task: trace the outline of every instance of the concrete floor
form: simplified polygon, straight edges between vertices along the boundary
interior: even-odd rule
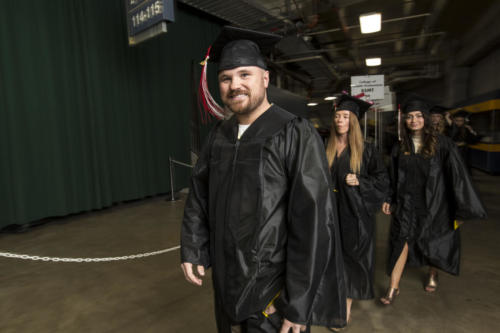
[[[0,258],[0,333],[34,332],[39,333],[72,332],[216,332],[212,306],[212,293],[208,279],[200,289],[185,282],[179,267],[179,251],[136,260],[105,263],[49,263]],[[403,277],[400,295],[392,307],[383,307],[374,300],[355,302],[353,306],[353,320],[346,332],[496,332],[500,330],[500,228],[496,221],[500,216],[500,178],[475,172],[474,179],[488,209],[489,219],[485,222],[472,221],[462,226],[462,269],[459,278],[441,273],[439,290],[433,295],[425,294],[422,285],[426,269],[408,269]],[[161,198],[157,198],[59,220],[32,229],[23,234],[0,234],[0,250],[44,256],[77,257],[101,257],[120,256],[169,248],[179,244],[179,233],[184,201],[168,202]],[[378,297],[385,290],[387,282],[385,271],[389,219],[384,216],[377,216],[377,260],[375,282]],[[312,333],[328,332],[325,328],[313,327]]]

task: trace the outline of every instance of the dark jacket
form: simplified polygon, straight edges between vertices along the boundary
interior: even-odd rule
[[[239,322],[262,310],[277,293],[281,292],[275,304],[284,317],[293,322],[343,326],[345,319],[345,298],[341,252],[339,245],[337,220],[329,186],[329,174],[324,149],[318,134],[308,121],[298,118],[276,106],[272,106],[247,129],[240,140],[236,140],[238,124],[235,117],[221,123],[211,132],[208,146],[204,148],[193,173],[190,193],[186,203],[181,240],[181,261],[213,267],[214,290],[228,316],[235,322]]]

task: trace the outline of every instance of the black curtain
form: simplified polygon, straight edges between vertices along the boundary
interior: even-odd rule
[[[26,224],[46,217],[59,216],[106,207],[116,202],[141,198],[169,191],[168,155],[185,162],[190,162],[190,125],[193,106],[193,61],[201,61],[208,46],[220,30],[220,24],[185,7],[176,8],[176,22],[168,25],[168,32],[134,47],[128,47],[124,0],[1,0],[0,5],[0,229],[11,224]],[[176,188],[187,186],[189,170],[178,169],[176,173]]]

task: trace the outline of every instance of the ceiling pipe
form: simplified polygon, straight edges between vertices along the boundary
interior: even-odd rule
[[[408,71],[400,71],[392,73],[388,77],[387,83],[390,85],[396,83],[411,81],[421,79],[437,79],[443,76],[441,72],[438,65],[429,65],[424,67],[424,68],[420,70]]]
[[[269,66],[277,71],[278,71],[287,75],[300,82],[307,87],[311,86],[312,82],[313,81],[309,79],[302,76],[293,71],[287,69],[283,66],[280,65],[275,62],[268,62]]]
[[[445,57],[441,56],[430,56],[427,54],[420,54],[418,55],[412,55],[386,56],[382,55],[383,61],[381,66],[376,68],[388,68],[409,65],[413,66],[431,63],[437,63],[445,60]],[[336,65],[344,71],[349,72],[356,70],[350,61],[344,61],[342,62],[336,62]]]
[[[295,58],[284,60],[275,61],[274,63],[278,64],[282,64],[300,62],[305,61],[316,60],[322,58],[322,56],[308,56],[310,57],[305,57]]]
[[[403,0],[404,1],[403,6],[403,15],[405,16],[409,16],[413,10],[415,5],[415,2],[411,0],[407,1]],[[404,42],[405,41],[399,40],[395,42],[394,47],[394,52],[398,53],[399,54],[403,52],[404,48]],[[406,20],[405,22],[402,22],[401,31],[405,31],[405,28],[407,24]]]
[[[385,23],[399,22],[400,21],[415,19],[423,17],[429,16],[432,14],[428,13],[421,13],[423,14],[419,14],[402,17],[390,19],[382,20],[382,24]],[[304,35],[311,36],[328,33],[341,31],[344,29],[342,28],[332,28],[334,29],[330,29],[314,32],[304,33]],[[344,27],[348,30],[354,28],[358,28],[361,26],[359,25],[353,25]]]
[[[444,8],[448,0],[435,0],[433,3],[432,15],[428,16],[421,30],[420,37],[417,41],[415,48],[417,50],[422,50],[426,43],[427,31],[431,30],[431,29],[435,24]]]
[[[306,61],[312,61],[317,60],[323,63],[327,68],[330,74],[336,79],[340,79],[341,75],[336,72],[336,71],[323,56],[317,55],[319,56],[313,56],[297,58],[289,59],[285,60],[275,61],[274,63],[279,65],[289,63],[294,63]]]
[[[430,49],[430,54],[433,56],[435,56],[437,53],[444,40],[446,36],[446,34],[442,34],[433,44]]]
[[[392,43],[399,40],[408,40],[420,38],[424,37],[439,36],[440,36],[446,33],[444,32],[437,32],[433,33],[430,33],[404,37],[386,40],[361,44],[360,43],[360,47],[364,47],[378,45],[390,43]]]
[[[441,77],[443,75],[440,73],[436,73],[438,74],[420,75],[404,77],[400,77],[392,79],[393,80],[389,79],[387,83],[388,85],[392,85],[396,83],[398,83],[416,80],[427,79],[437,79]]]

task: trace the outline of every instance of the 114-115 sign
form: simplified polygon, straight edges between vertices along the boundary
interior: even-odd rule
[[[166,23],[175,22],[173,0],[126,0],[127,17],[129,41],[132,37],[138,39],[139,41],[153,36],[159,33],[166,32]]]

